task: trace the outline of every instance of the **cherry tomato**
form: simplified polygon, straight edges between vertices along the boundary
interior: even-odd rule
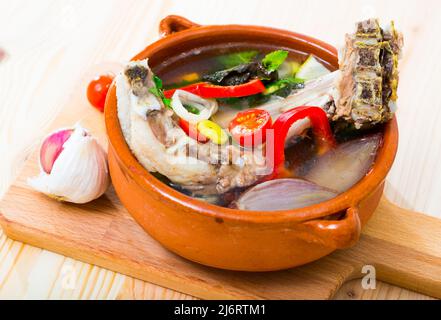
[[[187,135],[201,143],[207,143],[209,139],[204,135],[197,129],[197,124],[191,124],[187,121],[180,118],[179,120],[179,124],[180,126]]]
[[[266,138],[266,130],[272,128],[272,120],[270,115],[267,111],[258,109],[251,109],[238,113],[236,116],[229,124],[229,130],[235,140],[240,143],[240,145],[249,147],[261,144],[265,142]]]
[[[113,80],[113,76],[109,75],[101,75],[90,82],[87,89],[87,97],[90,103],[101,112],[105,111],[104,110],[104,106],[107,93],[111,84]]]

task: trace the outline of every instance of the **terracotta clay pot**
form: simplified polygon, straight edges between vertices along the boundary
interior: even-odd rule
[[[351,189],[332,200],[302,209],[272,212],[244,211],[215,206],[186,196],[171,188],[157,179],[141,166],[131,152],[123,137],[118,120],[115,87],[111,86],[105,108],[105,119],[109,142],[109,158],[110,172],[115,189],[122,203],[141,226],[153,237],[168,249],[183,257],[205,265],[232,270],[255,271],[267,271],[284,269],[301,265],[318,259],[338,249],[346,248],[355,244],[359,237],[361,228],[368,220],[376,208],[383,192],[384,180],[391,167],[397,150],[398,136],[397,124],[395,118],[385,126],[384,141],[372,171]],[[292,32],[264,27],[235,25],[221,26],[200,26],[178,16],[167,16],[161,23],[159,28],[164,37],[146,48],[133,59],[149,58],[152,67],[163,61],[176,57],[181,53],[204,45],[243,42],[288,48],[315,55],[337,69],[337,54],[335,48],[321,41]],[[329,215],[344,213],[338,220],[329,219]]]

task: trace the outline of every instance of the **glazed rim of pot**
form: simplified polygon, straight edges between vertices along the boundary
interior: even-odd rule
[[[242,221],[253,223],[267,223],[300,222],[322,218],[334,213],[343,212],[350,208],[357,208],[358,203],[374,191],[380,186],[390,169],[394,160],[398,145],[398,132],[396,116],[384,126],[383,143],[378,151],[374,164],[369,173],[350,189],[327,201],[299,209],[274,211],[248,211],[217,206],[191,197],[181,193],[156,178],[140,164],[129,148],[122,133],[117,114],[116,88],[114,82],[109,91],[105,105],[105,119],[109,142],[112,146],[123,166],[128,169],[130,175],[144,190],[150,189],[168,200],[197,211],[201,214],[217,218]],[[182,46],[183,41],[188,42],[206,37],[208,34],[211,39],[218,37],[227,38],[247,34],[251,39],[247,42],[253,42],[251,38],[256,37],[269,40],[268,43],[274,42],[275,34],[279,41],[296,42],[302,47],[319,52],[318,56],[332,66],[337,67],[337,52],[334,47],[314,38],[285,30],[257,26],[235,25],[217,26],[196,26],[189,29],[170,34],[148,46],[131,60],[139,60],[153,57],[163,49]],[[310,53],[299,48],[301,52]]]

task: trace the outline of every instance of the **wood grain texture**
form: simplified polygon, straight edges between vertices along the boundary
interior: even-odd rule
[[[371,290],[367,290],[362,287],[360,279],[354,279],[344,284],[336,294],[333,299],[336,300],[404,300],[431,300],[435,299],[428,296],[411,291],[402,289],[377,280],[376,288]]]
[[[441,247],[435,244],[441,242],[441,220],[398,208],[383,198],[380,205],[356,246],[348,250],[340,250],[325,258],[305,266],[280,272],[262,273],[230,272],[206,267],[183,259],[168,251],[144,232],[128,213],[117,198],[112,188],[101,198],[85,205],[76,205],[57,202],[31,189],[26,183],[26,179],[38,173],[39,169],[37,164],[38,152],[34,152],[27,162],[21,173],[0,204],[0,223],[10,238],[19,240],[121,273],[173,289],[199,298],[210,299],[330,299],[346,280],[363,276],[363,266],[369,265],[375,268],[376,278],[436,297],[441,298]],[[86,116],[89,128],[100,138],[105,135],[96,112],[89,107],[76,109]],[[145,288],[138,289],[135,282],[123,288],[135,297],[144,297]],[[61,127],[72,118],[72,114],[67,111],[55,123]],[[77,105],[74,98],[65,110],[71,110]]]
[[[441,45],[434,30],[440,30],[441,22],[438,17],[441,5],[438,0],[415,1],[372,1],[367,0],[349,1],[307,1],[301,2],[277,0],[271,1],[203,1],[160,1],[107,1],[105,6],[99,1],[39,0],[0,1],[0,46],[9,54],[0,65],[0,192],[4,194],[30,150],[44,133],[59,111],[63,109],[79,83],[86,84],[91,75],[126,60],[156,38],[158,21],[167,14],[180,14],[200,23],[237,23],[260,24],[289,29],[311,35],[337,45],[342,43],[343,36],[357,19],[371,15],[394,19],[405,34],[405,48],[402,66],[398,118],[401,137],[397,160],[389,177],[386,193],[393,202],[403,207],[441,217],[441,168],[437,165],[441,156],[441,145],[433,142],[441,141],[441,126],[437,126],[441,116],[441,107],[437,97],[441,65],[432,63],[441,55]],[[64,263],[64,257],[9,240],[2,235],[0,243],[0,293],[2,297],[23,297],[28,283],[38,283],[40,272],[32,273],[37,260],[47,261],[45,267],[49,270],[44,278],[47,283],[58,283],[57,277]],[[385,285],[378,287],[374,296],[369,290],[357,297],[389,298],[414,297],[411,293]],[[152,297],[168,290],[146,283]],[[36,292],[34,297],[46,297],[47,292]],[[84,277],[84,283],[94,281]],[[119,291],[120,286],[111,286]],[[284,8],[275,12],[273,8]],[[62,297],[59,293],[52,298]]]

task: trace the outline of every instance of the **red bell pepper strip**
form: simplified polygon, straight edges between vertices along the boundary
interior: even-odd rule
[[[176,90],[183,90],[200,96],[200,87],[207,84],[208,83],[203,82],[200,82],[196,83],[179,88],[172,89],[166,90],[163,91],[165,97],[171,99]]]
[[[164,96],[167,98],[171,98],[176,90],[183,90],[197,95],[203,98],[220,98],[243,97],[248,96],[264,92],[265,88],[262,82],[258,79],[254,79],[246,83],[238,85],[232,86],[222,86],[214,85],[210,83],[206,82],[202,82],[189,85],[181,88],[166,90],[164,92]]]
[[[319,153],[323,154],[324,153],[335,146],[336,142],[333,136],[327,116],[324,110],[319,107],[313,107],[301,106],[289,110],[280,115],[274,123],[273,125],[274,133],[274,151],[273,174],[277,175],[277,172],[283,168],[285,160],[285,155],[284,150],[286,137],[291,126],[297,121],[308,117],[310,119],[314,136],[319,149]]]

